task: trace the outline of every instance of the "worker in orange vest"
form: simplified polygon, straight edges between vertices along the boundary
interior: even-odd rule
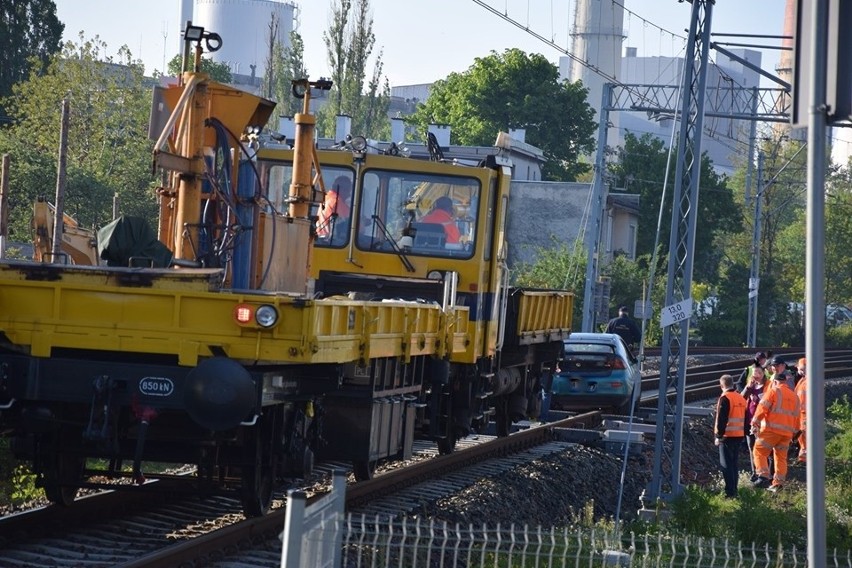
[[[738,490],[738,457],[745,435],[745,424],[746,402],[743,396],[735,390],[733,377],[728,374],[720,376],[720,386],[723,392],[717,403],[715,425],[715,444],[719,449],[719,461],[723,474],[726,497],[733,498],[737,496]]]
[[[435,202],[431,211],[419,220],[422,223],[440,224],[444,230],[446,239],[445,244],[458,244],[460,241],[460,231],[455,221],[453,200],[447,196],[441,196]]]
[[[348,235],[352,189],[352,183],[346,175],[341,175],[336,178],[327,192],[318,213],[318,219],[316,225],[316,234],[319,239],[333,239],[336,244],[342,244]]]
[[[797,463],[800,465],[806,465],[806,438],[807,424],[806,415],[807,385],[806,358],[801,358],[798,362],[798,371],[801,377],[795,387],[795,392],[800,402],[799,427],[798,443],[800,448]]]
[[[800,410],[799,399],[788,384],[788,373],[779,372],[772,376],[772,385],[761,400],[753,418],[751,426],[756,435],[754,450],[754,458],[757,468],[758,479],[753,483],[757,487],[769,487],[769,491],[776,492],[782,488],[786,478],[788,449],[795,433],[799,430]],[[773,455],[775,471],[770,481],[769,454]]]

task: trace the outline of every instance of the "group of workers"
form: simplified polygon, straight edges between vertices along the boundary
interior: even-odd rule
[[[807,374],[806,358],[799,359],[796,372],[788,368],[785,360],[781,356],[768,357],[764,352],[756,353],[753,363],[744,370],[740,381],[741,391],[736,388],[734,378],[728,374],[722,375],[719,380],[722,393],[717,403],[714,431],[716,444],[719,448],[719,461],[723,474],[726,496],[732,498],[737,496],[739,468],[738,463],[739,452],[744,440],[747,442],[752,472],[751,482],[755,487],[766,488],[773,493],[779,491],[785,483],[788,469],[788,451],[795,440],[800,445],[796,464],[805,465],[807,457],[806,432],[807,427],[806,406]]]

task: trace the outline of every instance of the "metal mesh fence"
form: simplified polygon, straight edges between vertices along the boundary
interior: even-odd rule
[[[586,568],[609,567],[769,568],[806,567],[807,551],[781,545],[775,548],[714,539],[661,535],[640,536],[599,530],[552,528],[507,525],[483,526],[463,525],[413,519],[395,519],[349,514],[337,520],[329,519],[304,536],[302,543],[302,566],[328,565],[336,537],[342,542],[341,565],[347,568],[402,567],[442,568],[481,567],[505,568],[563,567]],[[828,556],[825,566],[852,568],[852,552],[832,551]]]

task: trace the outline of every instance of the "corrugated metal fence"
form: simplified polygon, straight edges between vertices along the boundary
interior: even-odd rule
[[[306,508],[303,495],[293,492],[288,499],[288,514],[283,537],[282,566],[288,568],[315,567],[376,568],[380,567],[431,568],[490,567],[497,568],[596,567],[785,568],[804,568],[807,563],[807,552],[793,547],[778,549],[719,540],[658,535],[641,536],[586,529],[566,529],[505,525],[464,526],[417,519],[398,519],[376,516],[343,514],[345,482],[334,477],[336,490],[319,503]],[[837,568],[852,568],[852,551],[833,551],[828,555],[826,566]]]

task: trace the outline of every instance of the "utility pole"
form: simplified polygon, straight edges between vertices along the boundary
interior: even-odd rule
[[[826,568],[825,455],[825,394],[824,390],[825,346],[825,208],[826,136],[829,124],[847,126],[852,104],[852,76],[849,71],[848,56],[850,48],[848,31],[852,18],[849,2],[837,0],[799,0],[798,25],[795,52],[797,85],[794,95],[794,120],[807,125],[808,154],[807,159],[806,260],[805,299],[807,307],[805,320],[808,381],[807,390],[807,418],[806,440],[808,445],[807,469],[808,567]]]
[[[604,181],[606,172],[605,153],[609,120],[609,113],[612,85],[608,83],[603,85],[602,93],[601,116],[599,128],[590,211],[592,218],[587,226],[586,243],[588,251],[584,295],[582,332],[593,332],[595,323],[594,302],[595,287],[598,277],[600,238],[602,219],[606,201],[606,189]]]
[[[765,122],[788,123],[790,119],[790,100],[789,83],[773,88],[760,87],[748,88],[706,86],[707,52],[712,0],[693,0],[690,37],[684,85],[617,84],[609,86],[609,99],[605,99],[601,114],[615,111],[648,112],[658,116],[669,116],[681,121],[669,257],[669,266],[665,312],[660,319],[664,330],[660,385],[660,404],[658,409],[653,476],[645,495],[645,503],[673,498],[681,492],[680,479],[681,446],[689,317],[692,311],[690,293],[698,201],[698,188],[700,169],[700,144],[704,116]],[[747,67],[758,70],[751,62],[729,55]],[[597,171],[603,171],[599,157]]]
[[[10,168],[10,163],[11,159],[9,154],[2,154],[2,168],[0,168],[0,259],[5,258],[6,242],[8,235],[8,199]]]
[[[69,95],[66,95],[62,102],[59,154],[58,160],[57,175],[52,250],[52,260],[55,264],[59,259],[61,254],[61,247],[64,222],[64,198],[66,186],[66,172],[68,137],[70,106]]]
[[[756,143],[756,129],[757,125],[756,121],[751,121],[750,126],[749,143],[744,198],[744,203],[746,206],[750,203],[752,182],[754,166],[754,158]],[[752,115],[756,115],[758,110],[757,91],[757,87],[752,88],[754,98],[752,108]]]
[[[760,151],[758,155],[757,178],[757,185],[754,197],[754,220],[751,267],[749,282],[748,303],[748,313],[747,346],[755,348],[757,343],[756,336],[758,301],[760,278],[760,263],[762,220],[762,205],[764,185],[764,153]]]

